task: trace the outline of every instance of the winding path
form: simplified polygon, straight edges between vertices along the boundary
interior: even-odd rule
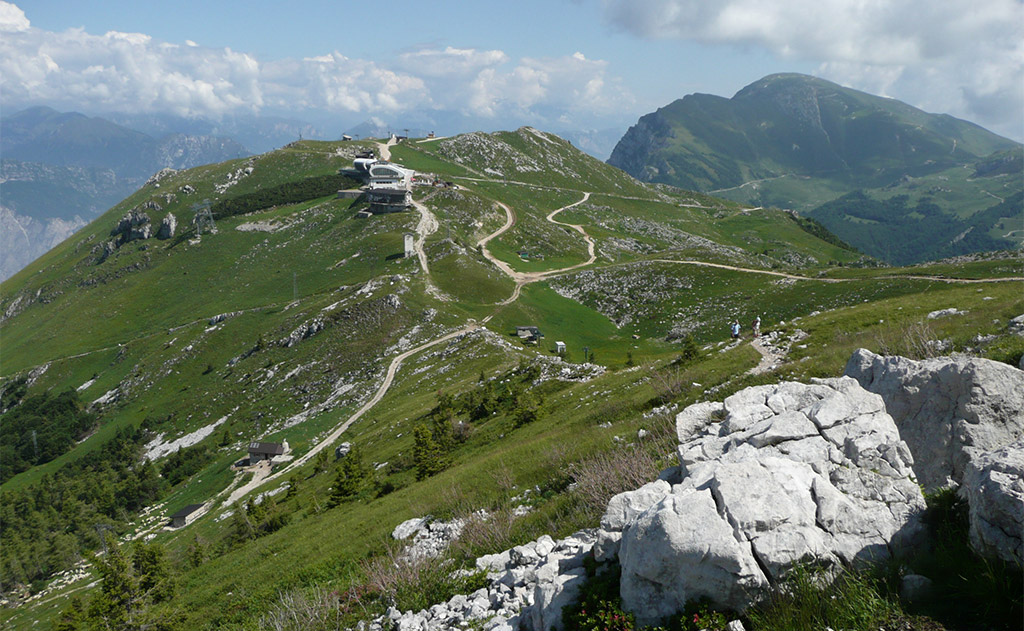
[[[354,423],[384,398],[390,387],[403,361],[412,355],[478,329],[494,317],[496,311],[483,319],[480,324],[472,322],[457,330],[403,352],[392,359],[382,382],[372,398],[320,440],[306,453],[275,473],[263,472],[238,488],[231,484],[207,503],[212,508],[217,499],[228,494],[228,505],[269,482],[279,479],[304,465],[319,453],[330,446]],[[596,261],[596,243],[581,225],[562,222],[554,218],[561,212],[579,205],[589,200],[591,192],[584,192],[580,200],[557,209],[547,215],[546,221],[573,229],[582,235],[587,245],[588,257],[586,261],[563,268],[537,272],[520,272],[513,269],[509,264],[494,256],[487,248],[488,243],[511,229],[516,224],[516,215],[508,205],[499,201],[494,202],[506,213],[506,221],[502,226],[476,242],[485,258],[516,282],[511,296],[498,304],[499,308],[518,300],[523,286],[591,265]],[[864,280],[853,278],[816,278],[768,270],[748,268],[694,260],[646,259],[652,262],[691,265],[766,275],[802,281],[818,281],[830,283]],[[423,248],[426,238],[440,227],[436,218],[422,202],[414,201],[414,205],[422,215],[416,229],[418,235],[416,250],[421,267],[426,274],[428,291],[437,296],[429,277],[429,265]],[[1017,277],[993,279],[959,279],[925,276],[904,276],[895,275],[876,278],[927,280],[956,283],[986,283],[1024,280]],[[773,354],[755,341],[752,346],[762,355],[762,361],[755,370],[762,370],[774,360]],[[392,138],[387,145],[378,143],[382,158],[390,159],[389,147],[396,141]]]
[[[382,400],[389,389],[399,368],[405,359],[426,349],[448,341],[477,329],[480,325],[471,323],[462,328],[408,350],[398,355],[390,362],[383,381],[374,396],[343,422],[334,428],[329,435],[320,440],[304,455],[294,460],[275,473],[259,478],[255,477],[250,482],[232,491],[226,503],[231,504],[262,485],[280,478],[305,464],[320,452],[334,443],[351,425]],[[219,497],[231,490],[230,486],[216,496]]]

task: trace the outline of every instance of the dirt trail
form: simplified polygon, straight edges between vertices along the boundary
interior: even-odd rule
[[[758,365],[748,371],[747,374],[752,375],[762,374],[770,371],[775,366],[781,363],[785,358],[785,356],[770,349],[761,344],[760,339],[755,338],[751,342],[751,346],[762,356]]]
[[[380,159],[386,161],[390,161],[391,157],[390,147],[395,145],[398,142],[393,134],[386,143],[376,143],[380,155]]]
[[[424,247],[427,237],[435,233],[439,227],[438,219],[421,201],[413,200],[413,205],[421,215],[416,228],[417,237],[414,246],[421,268],[425,275],[426,291],[433,297],[442,301],[447,301],[451,298],[440,290],[433,282],[430,276],[429,263]]]
[[[647,259],[645,261],[665,263],[682,264],[723,269],[741,272],[768,275],[802,281],[815,281],[829,283],[836,283],[883,279],[890,280],[898,280],[902,279],[967,284],[979,283],[1018,282],[1024,281],[1024,277],[1010,277],[979,279],[969,279],[920,275],[885,275],[866,278],[837,278],[804,276],[768,270],[749,268],[692,260],[660,259]]]
[[[457,330],[399,354],[390,362],[383,381],[372,398],[316,444],[303,456],[291,462],[277,472],[270,475],[269,467],[264,471],[258,469],[251,480],[236,489],[233,483],[208,502],[206,506],[213,507],[217,498],[229,494],[226,504],[230,504],[263,485],[283,477],[302,466],[319,453],[333,444],[354,423],[384,398],[405,358],[474,330],[492,319],[497,311],[482,320],[481,324],[472,322]],[[506,222],[498,229],[477,242],[485,258],[516,282],[515,289],[509,298],[499,303],[499,307],[512,303],[519,298],[523,286],[593,264],[596,260],[595,242],[581,225],[562,222],[554,218],[561,212],[590,200],[591,192],[584,192],[581,200],[552,211],[546,218],[551,223],[571,228],[581,234],[587,244],[588,260],[568,267],[538,272],[517,272],[507,263],[494,256],[486,247],[489,242],[505,233],[516,224],[516,214],[506,203],[495,201],[506,213]],[[683,264],[761,274],[801,281],[848,282],[860,279],[815,278],[767,270],[755,269],[693,260],[649,259],[653,262]],[[422,268],[427,275],[427,288],[436,291],[429,279],[429,265],[423,248],[426,238],[440,227],[437,219],[422,202],[413,201],[421,216],[416,231],[418,235],[416,250]],[[780,358],[756,339],[750,343],[762,356],[762,361],[750,372],[756,374],[769,370]],[[969,283],[1020,281],[1024,278],[978,279],[957,279],[923,276],[890,276],[878,278],[900,278]],[[390,149],[395,143],[393,136],[387,144],[377,143],[382,159],[390,160]]]
[[[455,331],[415,347],[398,355],[390,363],[383,381],[374,396],[301,457],[294,460],[277,472],[258,479],[256,477],[230,494],[227,502],[229,505],[264,484],[279,479],[305,464],[320,452],[330,446],[355,422],[382,400],[389,389],[400,366],[405,359],[426,349],[450,340],[479,328],[478,324],[472,323]],[[217,496],[221,496],[232,487],[228,487]]]
[[[559,269],[536,272],[520,272],[513,269],[509,264],[494,256],[487,247],[487,243],[501,235],[515,225],[516,219],[514,212],[505,204],[501,202],[496,202],[506,213],[506,222],[501,228],[479,240],[477,243],[486,259],[515,281],[516,285],[513,293],[510,297],[498,304],[505,305],[515,301],[520,295],[522,286],[545,279],[552,276],[590,265],[596,261],[595,243],[582,226],[558,221],[554,218],[558,213],[586,202],[590,198],[591,192],[585,192],[580,200],[552,211],[546,218],[549,222],[571,228],[578,232],[583,236],[588,248],[588,260],[574,265]],[[483,322],[487,322],[493,316],[489,316]]]

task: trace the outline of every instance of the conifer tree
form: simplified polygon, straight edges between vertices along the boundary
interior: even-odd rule
[[[366,476],[366,471],[362,464],[360,452],[354,444],[337,469],[337,473],[332,492],[328,503],[330,508],[336,507],[344,501],[356,495],[363,480]]]

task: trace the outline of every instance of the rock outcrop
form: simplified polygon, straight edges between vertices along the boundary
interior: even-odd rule
[[[174,237],[176,232],[177,222],[176,218],[172,213],[168,213],[163,219],[156,235],[158,239],[164,240],[169,239]]]
[[[844,374],[856,379],[862,387],[881,396],[900,433],[914,455],[915,473],[928,492],[960,484],[971,460],[979,455],[1002,447],[1024,437],[1024,372],[1009,365],[985,359],[966,357],[946,357],[917,361],[895,356],[881,356],[860,348],[848,362]]]
[[[152,234],[152,226],[150,218],[146,213],[137,209],[133,209],[124,215],[117,225],[111,232],[111,236],[116,237],[118,246],[137,240],[148,239]]]
[[[596,552],[608,556],[619,538],[618,558],[622,568],[620,591],[625,607],[634,612],[641,624],[656,624],[662,617],[680,612],[688,601],[706,597],[720,607],[742,611],[797,562],[829,566],[888,558],[894,548],[910,545],[922,530],[918,517],[925,504],[911,468],[912,459],[880,397],[864,390],[850,377],[805,384],[791,383],[750,388],[728,397],[723,404],[698,404],[679,413],[681,482],[674,484],[661,480],[613,498],[603,519]]]
[[[477,560],[477,568],[488,572],[490,586],[417,613],[392,610],[369,626],[371,630],[459,628],[476,619],[487,631],[561,629],[561,609],[574,600],[586,580],[582,560],[591,554],[598,562],[617,559],[621,567],[620,596],[641,625],[657,624],[665,617],[679,614],[688,602],[707,597],[717,608],[743,611],[779,583],[796,563],[836,569],[915,550],[925,535],[920,519],[926,505],[914,471],[920,471],[939,486],[956,481],[970,504],[970,536],[973,547],[981,553],[1021,564],[1024,523],[1024,438],[1020,438],[1024,387],[1015,368],[982,360],[959,358],[919,362],[860,351],[851,359],[846,372],[859,376],[751,387],[718,402],[696,403],[676,416],[679,464],[646,485],[611,498],[597,531],[583,531],[559,542],[548,537]],[[435,530],[427,520],[410,520],[395,529],[395,538],[427,539]],[[929,597],[930,579],[909,574],[900,589],[908,601]],[[938,463],[914,461],[937,457]],[[905,442],[901,430],[915,439]]]
[[[1013,444],[977,457],[968,464],[961,491],[969,503],[970,541],[973,548],[982,555],[997,557],[1020,566],[1024,566],[1024,547],[1021,542],[1024,535],[1024,439]]]

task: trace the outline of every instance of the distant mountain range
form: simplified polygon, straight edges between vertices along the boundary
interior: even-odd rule
[[[641,118],[618,142],[608,162],[644,181],[664,183],[713,194],[754,205],[794,209],[820,221],[841,238],[869,254],[899,264],[974,251],[1014,247],[1024,241],[1020,195],[1024,186],[1020,166],[1021,145],[968,122],[945,115],[929,114],[897,100],[874,96],[806,75],[780,74],[768,76],[740,90],[732,99],[702,94],[689,95]]]
[[[163,168],[179,169],[251,155],[245,146],[227,137],[171,133],[156,137],[117,124],[103,118],[89,117],[79,113],[64,113],[45,107],[33,107],[0,119],[0,247],[0,280],[7,278],[142,185],[151,175]]]

